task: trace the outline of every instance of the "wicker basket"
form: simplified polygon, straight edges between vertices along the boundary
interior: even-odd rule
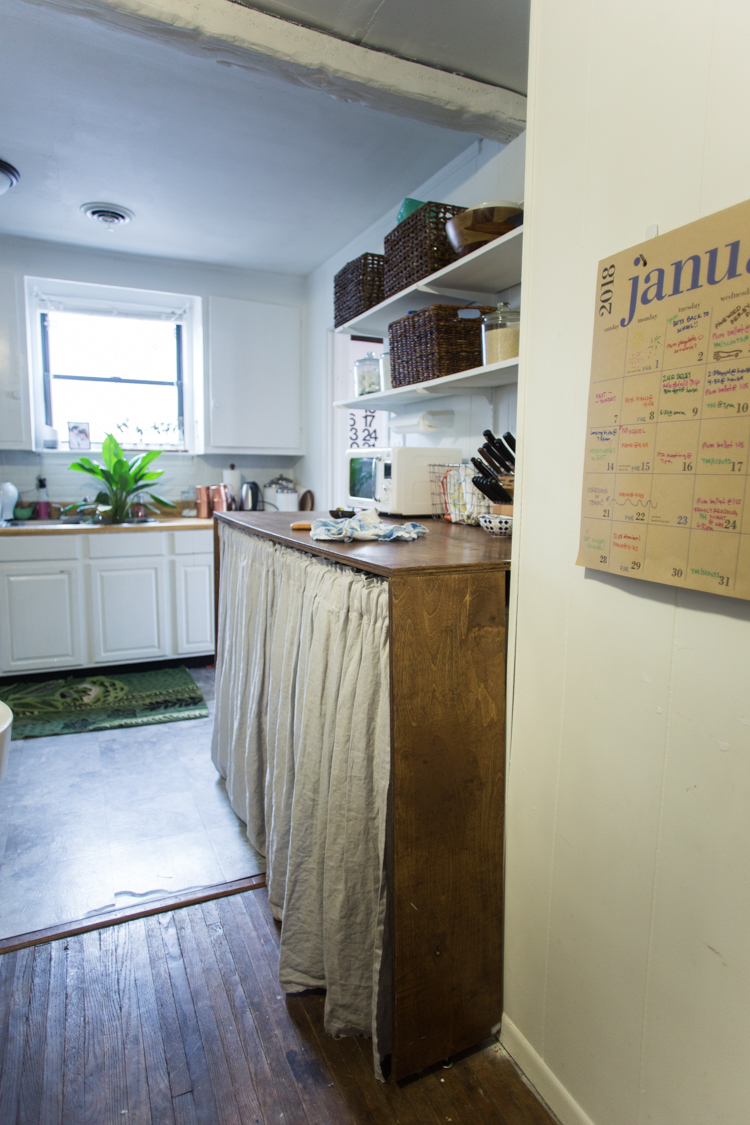
[[[385,296],[389,297],[456,260],[458,256],[450,244],[445,227],[446,222],[455,215],[463,212],[465,208],[434,202],[427,202],[403,221],[385,237]]]
[[[482,365],[481,316],[494,311],[494,306],[481,306],[476,308],[477,316],[471,319],[459,316],[460,312],[469,311],[453,305],[433,305],[393,322],[389,327],[391,366],[391,382],[394,387],[415,384]]]
[[[346,323],[380,302],[384,299],[384,255],[367,253],[346,264],[336,275],[334,281],[334,322],[336,327]]]

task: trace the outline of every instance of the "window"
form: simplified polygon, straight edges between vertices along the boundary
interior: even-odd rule
[[[178,451],[191,448],[195,379],[195,343],[192,338],[200,318],[194,315],[200,299],[177,295],[27,278],[27,301],[32,371],[37,392],[35,412],[47,435],[55,430],[60,449],[69,449],[69,426],[88,433],[92,449],[99,448],[107,433],[113,433],[123,447],[130,449],[160,449]],[[50,444],[42,440],[37,449]]]

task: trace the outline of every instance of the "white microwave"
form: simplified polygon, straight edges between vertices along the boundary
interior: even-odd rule
[[[461,464],[463,454],[460,448],[409,447],[403,446],[390,448],[367,448],[346,450],[349,507],[374,508],[383,513],[406,515],[429,515],[432,509],[429,465]]]

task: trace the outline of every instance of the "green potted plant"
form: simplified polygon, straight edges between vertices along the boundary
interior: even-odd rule
[[[63,510],[91,511],[93,520],[98,519],[103,522],[120,523],[127,522],[131,517],[131,507],[135,502],[142,503],[152,511],[159,512],[157,508],[143,500],[138,494],[145,493],[158,504],[168,508],[176,508],[176,505],[154,494],[146,486],[163,475],[163,471],[150,471],[149,466],[162,452],[154,450],[126,461],[121,447],[113,435],[107,433],[102,448],[103,468],[84,456],[70,465],[69,469],[86,473],[103,486],[98,493],[93,504],[88,503],[74,504]]]

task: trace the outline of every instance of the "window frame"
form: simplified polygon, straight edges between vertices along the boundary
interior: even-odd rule
[[[201,298],[191,295],[44,278],[25,277],[28,358],[33,426],[33,449],[50,452],[51,377],[48,348],[41,318],[50,311],[84,312],[108,315],[169,320],[177,325],[178,413],[182,420],[183,444],[179,447],[167,450],[162,446],[137,445],[136,450],[159,449],[166,453],[194,454],[203,452],[203,355]],[[68,435],[58,430],[59,451],[68,457],[71,451],[61,447]],[[99,443],[92,443],[92,452],[98,452],[101,447]]]

